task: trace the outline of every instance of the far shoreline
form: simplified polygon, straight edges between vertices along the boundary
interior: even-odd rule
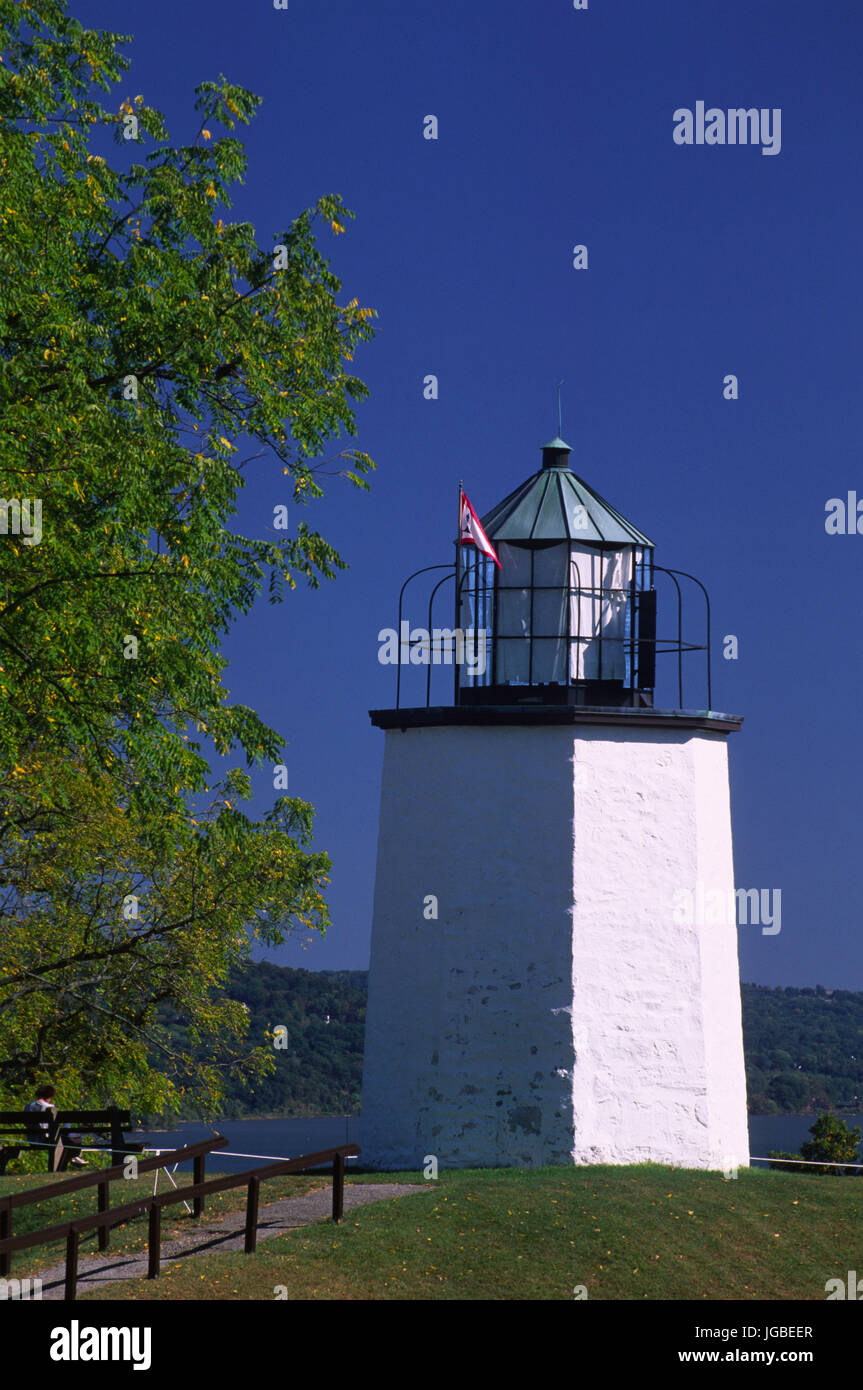
[[[221,1116],[210,1119],[194,1118],[175,1119],[172,1123],[156,1123],[145,1125],[137,1124],[127,1133],[172,1132],[186,1125],[212,1125],[218,1123],[228,1123],[232,1124],[256,1121],[285,1120],[307,1120],[311,1121],[330,1120],[358,1120],[362,1117],[358,1114],[321,1114],[317,1113],[303,1114],[249,1114],[235,1117]]]
[[[186,1125],[213,1125],[219,1123],[233,1124],[277,1120],[306,1120],[310,1121],[333,1120],[361,1120],[361,1113],[349,1114],[341,1113],[331,1114],[307,1113],[302,1114],[258,1113],[232,1117],[222,1116],[212,1119],[192,1118],[174,1119],[172,1123],[154,1123],[146,1125],[136,1125],[128,1133],[173,1132]],[[749,1119],[775,1118],[796,1119],[802,1120],[824,1114],[831,1113],[843,1118],[860,1116],[863,1112],[863,1103],[860,1108],[852,1107],[827,1107],[799,1112],[787,1112],[781,1111],[763,1112],[747,1111]]]

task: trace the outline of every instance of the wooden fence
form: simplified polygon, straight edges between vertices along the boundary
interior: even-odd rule
[[[12,1213],[17,1209],[94,1186],[98,1187],[97,1210],[100,1215],[109,1212],[111,1181],[126,1180],[126,1165],[119,1164],[107,1169],[39,1187],[9,1194],[0,1198],[0,1276],[9,1275],[12,1249],[25,1247],[13,1242]],[[194,1184],[204,1182],[206,1154],[225,1147],[229,1141],[224,1136],[219,1136],[148,1159],[135,1158],[137,1174],[157,1170],[181,1161],[192,1159]],[[110,1222],[98,1227],[98,1248],[103,1251],[109,1248]],[[52,1238],[42,1230],[17,1238],[30,1244],[42,1243]],[[64,1236],[67,1223],[58,1223],[57,1227],[45,1228],[57,1232],[57,1238]],[[200,1216],[203,1212],[203,1198],[196,1198],[193,1215]],[[37,1236],[39,1240],[27,1239]]]
[[[138,1161],[138,1172],[160,1168],[191,1158],[195,1160],[194,1184],[108,1209],[107,1187],[111,1181],[124,1176],[123,1166],[0,1199],[0,1271],[8,1274],[11,1252],[66,1238],[65,1300],[76,1299],[80,1237],[91,1229],[98,1232],[100,1249],[106,1249],[109,1228],[145,1214],[148,1218],[148,1279],[159,1277],[161,1256],[161,1214],[164,1207],[192,1198],[194,1217],[202,1215],[205,1196],[245,1185],[247,1189],[244,1250],[247,1254],[256,1250],[260,1185],[270,1178],[333,1163],[332,1219],[338,1223],[343,1217],[345,1158],[360,1155],[359,1146],[350,1144],[276,1162],[256,1170],[203,1180],[203,1164],[207,1152],[226,1146],[228,1141],[222,1136],[164,1154],[157,1158]],[[75,1189],[99,1184],[99,1211],[88,1217],[80,1217],[18,1236],[11,1235],[12,1209]]]

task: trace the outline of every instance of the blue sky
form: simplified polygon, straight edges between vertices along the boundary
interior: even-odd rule
[[[275,959],[309,969],[367,966],[383,735],[370,727],[367,710],[393,704],[393,671],[377,663],[377,631],[393,623],[399,584],[414,567],[451,561],[458,479],[482,515],[540,465],[539,449],[556,430],[554,380],[564,378],[564,436],[573,447],[572,467],[657,543],[656,562],[696,573],[709,588],[714,612],[714,708],[745,715],[743,731],[730,737],[736,883],[782,891],[782,931],[773,937],[740,927],[742,978],[759,982],[863,989],[863,935],[860,931],[861,739],[851,716],[861,703],[861,535],[827,536],[825,503],[863,486],[861,455],[861,10],[848,3],[593,0],[580,12],[567,0],[449,0],[421,6],[378,0],[293,0],[280,12],[267,0],[153,0],[130,9],[111,0],[73,0],[70,10],[87,26],[133,31],[132,68],[120,91],[160,107],[178,144],[193,133],[193,87],[222,73],[265,99],[245,138],[250,168],[230,216],[253,221],[263,245],[322,193],[338,192],[358,215],[345,236],[324,243],[347,298],[378,309],[378,337],[355,362],[372,395],[359,409],[357,441],[379,464],[368,495],[337,480],[306,515],[342,552],[351,569],[317,592],[296,592],[279,608],[262,601],[227,642],[229,690],[286,736],[290,791],[317,806],[317,845],[332,854],[332,927],[325,943],[281,948]],[[702,100],[711,107],[782,109],[782,151],[766,157],[757,146],[677,146],[672,113]],[[243,496],[239,526],[266,535],[277,503],[292,502],[276,460],[260,460]],[[256,811],[272,803],[272,777],[256,773]],[[739,659],[722,660],[722,638],[739,637]],[[589,269],[573,270],[573,245],[588,246]],[[423,399],[423,377],[439,376],[439,400]],[[423,139],[425,115],[439,117],[439,140]],[[723,379],[738,376],[739,400],[723,399]]]

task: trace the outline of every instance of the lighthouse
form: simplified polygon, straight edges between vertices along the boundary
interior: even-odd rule
[[[394,706],[369,712],[384,745],[362,1102],[363,1161],[382,1169],[420,1168],[433,1155],[442,1167],[659,1163],[723,1171],[749,1161],[735,913],[703,912],[705,901],[735,903],[727,743],[742,719],[711,709],[709,599],[696,577],[658,564],[653,541],[572,470],[570,447],[558,436],[543,448],[540,467],[476,522],[480,544],[457,543],[455,564],[423,567],[401,587],[398,616],[401,652]],[[425,632],[403,621],[417,587],[429,599]],[[453,628],[433,628],[433,605],[448,593]]]

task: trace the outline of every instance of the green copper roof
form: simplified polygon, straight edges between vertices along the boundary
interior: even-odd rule
[[[588,544],[633,545],[653,549],[653,542],[568,468],[569,446],[558,438],[543,449],[543,467],[512,492],[480,520],[491,541],[580,541]],[[583,524],[586,513],[587,527]]]

